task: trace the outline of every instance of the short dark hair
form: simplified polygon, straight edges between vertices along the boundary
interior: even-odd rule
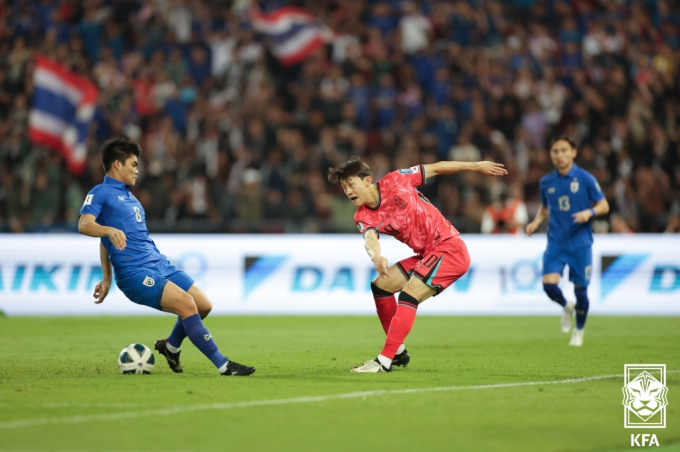
[[[562,136],[559,136],[555,137],[550,141],[548,150],[549,149],[550,150],[557,141],[565,141],[570,144],[570,145],[572,149],[576,149],[576,143],[569,137],[565,135]]]
[[[339,184],[343,181],[353,177],[358,177],[362,179],[368,176],[372,176],[369,166],[358,157],[354,156],[348,161],[336,168],[329,168],[327,174],[329,182],[335,184]]]
[[[106,141],[102,146],[100,151],[105,172],[109,171],[116,160],[119,161],[125,165],[126,160],[132,155],[139,157],[141,153],[141,149],[138,143],[131,141],[124,137],[118,137]]]

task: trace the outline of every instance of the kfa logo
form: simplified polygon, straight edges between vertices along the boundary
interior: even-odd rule
[[[624,385],[623,389],[624,421],[625,428],[666,428],[666,408],[667,404],[666,369],[666,364],[626,364],[624,368]]]
[[[638,447],[655,446],[659,447],[659,443],[657,438],[655,434],[631,434],[631,447]]]

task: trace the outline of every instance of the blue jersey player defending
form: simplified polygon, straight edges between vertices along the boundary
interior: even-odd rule
[[[556,169],[540,180],[541,205],[534,220],[526,226],[526,232],[530,237],[545,219],[549,217],[548,238],[548,245],[543,257],[543,288],[550,298],[562,306],[564,310],[561,322],[561,331],[568,334],[572,324],[572,314],[576,309],[576,323],[569,345],[580,347],[583,343],[584,327],[589,306],[587,287],[590,282],[592,266],[592,251],[591,247],[593,242],[591,220],[594,216],[606,214],[609,210],[609,206],[596,180],[591,174],[577,166],[574,162],[577,151],[573,142],[569,138],[560,137],[551,141],[550,152],[552,161]],[[569,277],[575,286],[576,303],[567,302],[558,285],[565,265],[569,265]]]
[[[170,264],[166,257],[160,253],[149,236],[145,221],[145,213],[141,203],[129,192],[136,182],[138,171],[138,160],[141,150],[138,144],[123,138],[115,138],[104,143],[101,150],[102,160],[106,175],[103,183],[94,187],[88,194],[81,210],[78,228],[80,233],[92,237],[101,237],[100,256],[104,279],[94,289],[95,304],[102,303],[109,291],[114,273],[119,288],[133,302],[159,310],[176,314],[178,318],[169,337],[156,342],[155,349],[166,358],[171,369],[179,374],[183,369],[179,359],[181,342],[188,336],[190,340],[217,368],[222,376],[245,376],[255,372],[255,368],[242,365],[230,360],[220,353],[214,340],[202,322],[212,308],[211,302],[190,277]]]

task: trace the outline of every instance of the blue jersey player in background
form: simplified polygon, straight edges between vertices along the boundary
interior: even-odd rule
[[[534,233],[545,219],[549,218],[548,234],[548,245],[543,257],[543,287],[548,296],[563,307],[561,326],[562,332],[567,333],[571,330],[573,312],[576,311],[576,323],[569,345],[574,346],[582,346],[584,330],[589,304],[587,289],[591,279],[592,263],[592,245],[593,241],[591,220],[594,216],[606,214],[609,210],[609,206],[594,176],[577,166],[574,162],[577,152],[575,145],[569,138],[560,137],[551,141],[550,154],[556,169],[540,180],[540,190],[541,204],[534,220],[526,226],[526,232],[530,236]],[[558,285],[565,265],[569,265],[569,279],[574,283],[576,303],[567,302]]]
[[[78,227],[79,233],[92,237],[101,237],[100,256],[104,278],[95,288],[94,295],[97,304],[102,303],[109,292],[114,273],[119,288],[133,302],[166,312],[179,316],[169,337],[156,342],[155,349],[166,358],[171,369],[178,374],[184,369],[179,360],[181,342],[187,337],[217,368],[222,376],[245,376],[255,372],[255,368],[242,365],[230,360],[220,353],[215,342],[201,320],[211,311],[212,305],[203,292],[188,275],[171,265],[167,258],[161,254],[149,236],[142,204],[129,192],[136,182],[138,171],[138,158],[141,152],[139,145],[124,138],[108,140],[102,147],[101,154],[106,176],[103,183],[94,187],[88,194],[81,210]]]

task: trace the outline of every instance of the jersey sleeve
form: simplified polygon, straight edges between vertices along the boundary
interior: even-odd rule
[[[84,203],[80,211],[80,215],[87,214],[94,215],[96,219],[99,215],[106,202],[105,192],[97,186],[92,189],[87,195],[85,199]]]
[[[373,230],[377,233],[379,238],[378,225],[374,224],[370,219],[364,217],[364,216],[357,213],[354,218],[357,228],[361,234],[365,237],[365,235],[369,230]]]
[[[548,207],[548,203],[545,185],[544,181],[542,179],[539,183],[539,190],[541,202],[543,206]]]
[[[394,183],[416,187],[425,185],[426,181],[424,166],[422,164],[392,172],[385,176],[386,178],[390,178]]]
[[[604,194],[603,194],[599,184],[594,176],[588,173],[586,179],[587,192],[589,197],[592,202],[596,203],[600,201],[604,198]]]

